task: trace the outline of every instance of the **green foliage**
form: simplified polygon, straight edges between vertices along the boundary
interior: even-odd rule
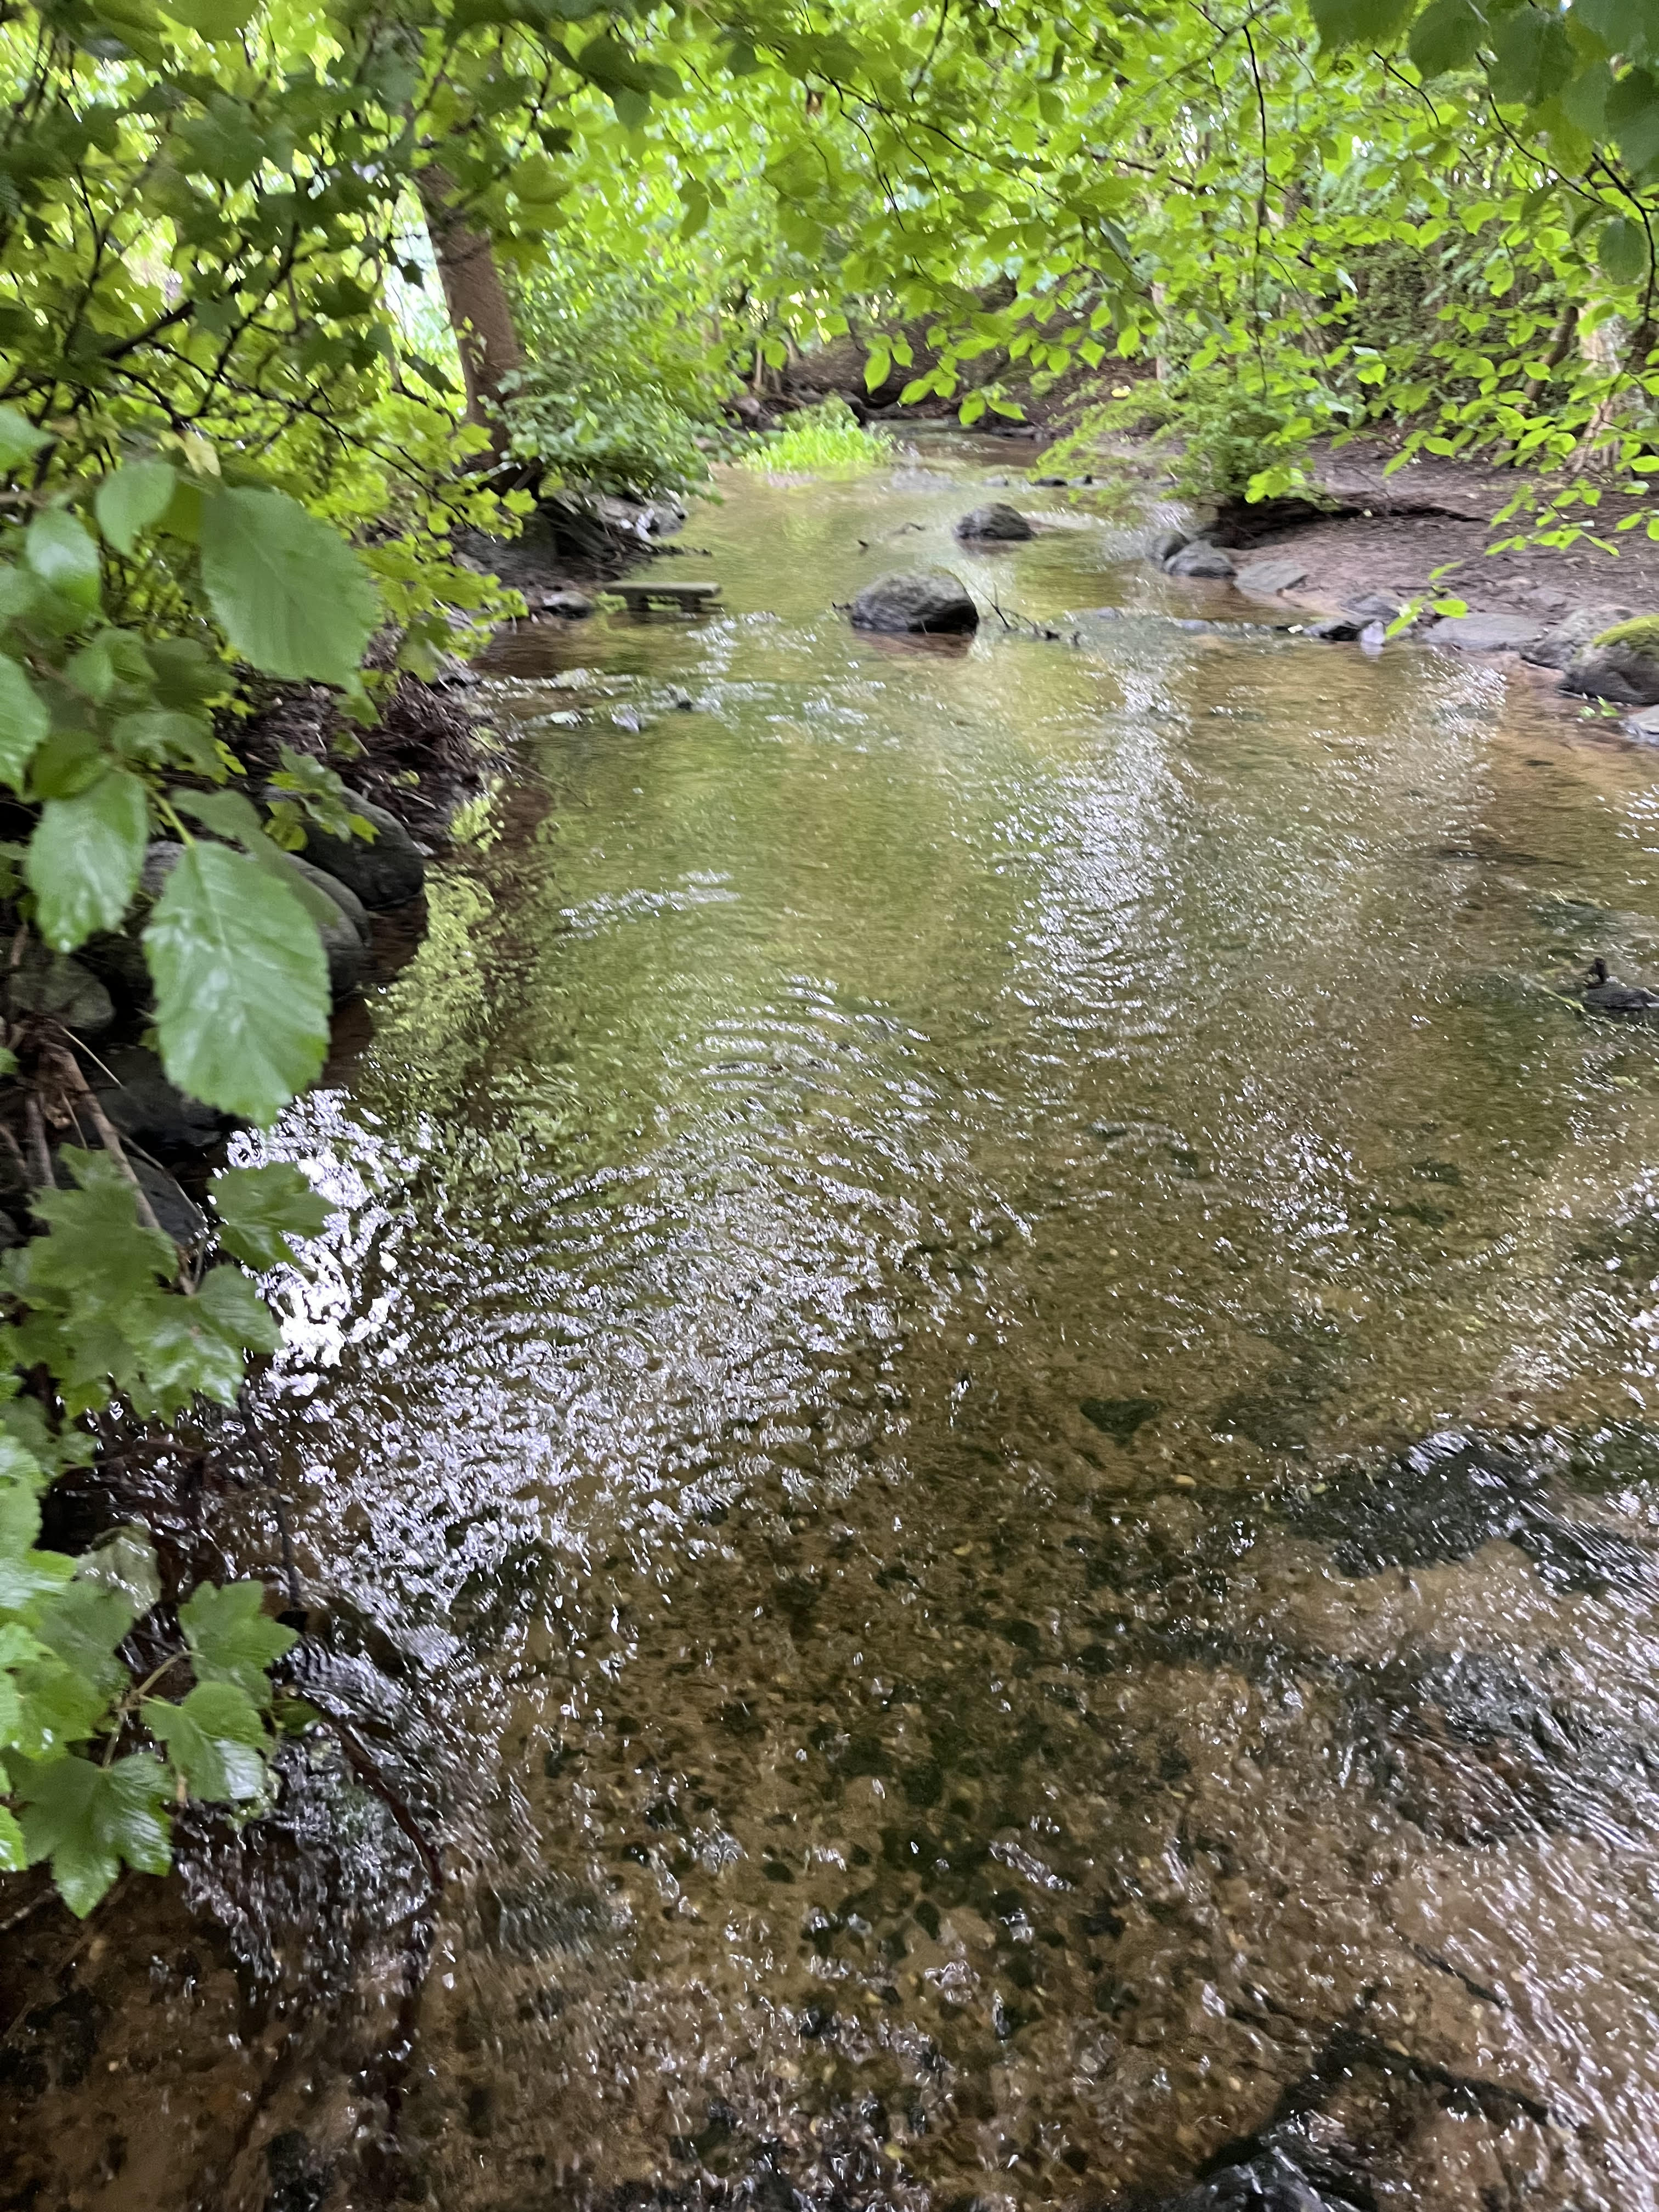
[[[736,387],[730,334],[710,343],[711,312],[703,276],[684,246],[659,223],[635,243],[643,261],[629,264],[574,241],[562,244],[552,267],[520,282],[519,319],[532,366],[512,380],[507,413],[513,451],[541,464],[549,489],[572,484],[632,496],[690,490],[708,477],[707,451],[729,439],[720,402]]]
[[[267,1121],[319,1071],[327,1045],[329,995],[326,967],[316,926],[295,891],[250,859],[222,846],[196,842],[173,868],[143,930],[144,951],[157,989],[155,1027],[167,1072],[186,1091],[255,1121]]]
[[[120,1653],[130,1631],[155,1608],[161,1589],[153,1550],[143,1530],[126,1528],[76,1562],[37,1547],[40,1518],[35,1493],[49,1478],[39,1463],[15,1447],[0,1479],[0,1791],[9,1791],[16,1811],[0,1808],[0,1869],[13,1870],[46,1860],[69,1908],[83,1917],[106,1893],[125,1864],[154,1875],[166,1872],[172,1858],[166,1804],[188,1796],[255,1807],[268,1795],[268,1667],[293,1644],[293,1632],[265,1617],[258,1584],[203,1585],[196,1619],[179,1613],[184,1640],[136,1687]],[[179,1702],[148,1693],[189,1666],[197,1680]]]
[[[769,433],[742,455],[740,465],[754,472],[781,475],[846,476],[861,473],[890,461],[896,449],[892,435],[883,428],[861,426],[844,401],[831,399],[792,416],[781,428]]]

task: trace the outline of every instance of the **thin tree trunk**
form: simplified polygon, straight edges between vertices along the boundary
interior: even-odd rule
[[[500,458],[507,437],[501,415],[503,379],[524,369],[525,356],[489,234],[474,228],[457,204],[454,184],[442,167],[432,163],[416,173],[416,181],[458,348],[466,395],[465,419],[483,428],[490,434],[492,452]]]

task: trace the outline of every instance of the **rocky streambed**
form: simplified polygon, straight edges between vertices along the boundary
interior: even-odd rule
[[[21,1897],[6,1959],[7,2185],[33,2212],[147,2204],[326,2212],[371,2205],[945,2208],[1625,2212],[1657,2172],[1655,1620],[1658,1064],[1646,1024],[1584,1020],[1558,986],[1597,956],[1632,976],[1659,969],[1659,868],[1648,752],[1567,714],[1514,665],[1395,641],[1377,657],[1288,634],[1304,612],[1150,565],[1145,533],[1060,492],[994,486],[992,453],[953,443],[844,485],[740,483],[697,534],[724,598],[713,616],[550,617],[501,638],[477,687],[511,764],[465,839],[428,868],[424,931],[315,1091],[244,1156],[303,1158],[338,1206],[312,1278],[275,1280],[289,1342],[257,1397],[277,1485],[238,1422],[124,1462],[113,1502],[65,1492],[65,1515],[138,1514],[193,1571],[294,1571],[306,1622],[299,1684],[330,1724],[295,1746],[273,1817],[193,1837],[180,1885],[133,1880],[85,1932]],[[980,616],[972,635],[854,629],[837,610],[897,568],[949,571]],[[1033,519],[1030,538],[955,534],[994,493]]]

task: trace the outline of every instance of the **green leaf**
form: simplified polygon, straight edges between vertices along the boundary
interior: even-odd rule
[[[1410,59],[1426,80],[1472,64],[1480,44],[1484,21],[1468,0],[1431,0],[1431,3],[1413,24],[1407,43]]]
[[[1355,45],[1382,48],[1391,45],[1409,12],[1412,0],[1310,0],[1311,11],[1319,33],[1322,48],[1327,51]]]
[[[0,406],[0,470],[13,471],[52,441],[49,434],[38,430],[17,410],[9,406]]]
[[[329,1202],[316,1191],[298,1168],[284,1162],[257,1167],[221,1170],[210,1182],[209,1194],[220,1223],[222,1243],[233,1255],[262,1272],[301,1258],[290,1239],[317,1237],[324,1228],[331,1211]]]
[[[119,1591],[131,1605],[135,1620],[149,1611],[161,1600],[161,1582],[154,1547],[147,1530],[137,1523],[118,1528],[82,1554],[76,1567],[76,1581]]]
[[[337,533],[282,493],[259,488],[223,490],[205,500],[201,526],[201,570],[210,605],[234,648],[256,668],[280,677],[345,684],[355,672],[379,616],[379,600],[368,572]]]
[[[1591,31],[1610,52],[1635,59],[1659,59],[1659,21],[1656,20],[1650,0],[1574,0],[1573,19]]]
[[[0,1807],[0,1871],[11,1872],[21,1871],[27,1865],[27,1849],[21,1826],[14,1815],[3,1807]]]
[[[47,800],[29,844],[23,873],[38,900],[38,926],[48,943],[60,951],[72,951],[95,931],[118,927],[137,890],[149,835],[149,801],[143,781],[125,770],[112,770],[74,798]]]
[[[1632,286],[1645,279],[1649,265],[1648,238],[1643,226],[1627,218],[1615,216],[1603,225],[1596,240],[1596,256],[1601,267],[1613,282],[1622,286]]]
[[[40,1529],[40,1509],[32,1486],[18,1481],[0,1481],[0,1613],[23,1613],[61,1589],[73,1574],[73,1562],[64,1554],[34,1550]]]
[[[234,37],[258,13],[261,0],[162,0],[163,13],[213,42]]]
[[[27,765],[51,726],[48,710],[23,670],[14,659],[0,655],[0,778],[21,793]]]
[[[153,1735],[165,1745],[171,1763],[183,1778],[191,1796],[200,1801],[243,1802],[263,1796],[267,1782],[266,1731],[261,1715],[245,1690],[231,1681],[200,1681],[179,1705],[153,1698],[143,1702],[140,1715]]]
[[[1606,124],[1615,137],[1626,159],[1635,171],[1643,173],[1659,155],[1659,81],[1645,69],[1633,69],[1614,82],[1606,100]]]
[[[168,795],[175,807],[195,817],[216,835],[240,842],[250,858],[295,894],[313,921],[321,928],[337,927],[341,910],[337,902],[300,872],[291,855],[273,842],[252,802],[240,791],[225,791],[204,794],[175,790]]]
[[[157,992],[156,1024],[167,1075],[191,1096],[258,1122],[267,1122],[319,1073],[326,1048],[330,1000],[325,963],[316,928],[295,895],[248,859],[223,847],[198,843],[174,866],[143,934],[146,955]]]
[[[95,539],[68,509],[60,506],[45,509],[29,525],[24,538],[25,561],[31,572],[43,585],[88,613],[98,606],[101,590],[101,562]]]
[[[1571,77],[1577,60],[1561,23],[1524,7],[1501,21],[1492,35],[1493,58],[1488,75],[1493,98],[1502,104],[1536,106]]]
[[[118,1589],[76,1577],[40,1607],[34,1627],[40,1639],[64,1665],[82,1677],[106,1698],[125,1681],[125,1669],[113,1654],[139,1615],[129,1595]]]
[[[125,1863],[159,1875],[171,1866],[169,1821],[160,1808],[169,1790],[166,1766],[151,1754],[139,1753],[118,1759],[106,1769],[75,1754],[26,1766],[15,1793],[21,1802],[21,1826],[28,1864],[49,1859],[58,1890],[71,1911],[83,1919],[106,1894]]]
[[[94,514],[104,538],[123,555],[131,555],[142,533],[160,520],[170,504],[178,483],[177,471],[165,463],[153,460],[129,464],[100,484],[94,501]]]
[[[240,1582],[220,1588],[210,1583],[201,1583],[179,1609],[179,1619],[198,1680],[234,1683],[261,1709],[270,1700],[268,1668],[290,1650],[298,1639],[294,1631],[264,1613],[264,1589],[255,1582]]]

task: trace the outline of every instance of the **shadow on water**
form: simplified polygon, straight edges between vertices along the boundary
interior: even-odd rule
[[[1594,950],[1630,969],[1659,949],[1659,799],[1644,756],[1574,730],[1520,678],[1402,645],[1375,659],[1225,623],[1244,603],[1138,566],[1121,526],[1044,493],[1050,527],[994,556],[954,548],[948,528],[985,456],[966,444],[855,484],[732,483],[675,573],[719,574],[725,612],[526,627],[497,649],[491,696],[520,769],[431,893],[429,934],[379,1005],[362,1057],[293,1109],[270,1148],[320,1162],[342,1205],[317,1281],[283,1285],[290,1347],[270,1387],[306,1583],[341,1624],[356,1710],[389,1682],[375,1744],[415,1802],[441,1808],[447,1875],[401,2079],[400,2162],[312,2170],[304,2110],[258,2138],[273,2205],[423,2200],[457,2212],[621,2206],[929,2207],[1626,2208],[1650,2203],[1659,2168],[1656,1462],[1646,1425],[1659,1329],[1655,1037],[1576,1017],[1552,985]],[[851,635],[830,610],[883,567],[941,560],[1073,644],[992,626],[948,654]],[[230,1514],[251,1552],[269,1540],[252,1492]],[[416,1883],[381,1809],[358,1814]]]

